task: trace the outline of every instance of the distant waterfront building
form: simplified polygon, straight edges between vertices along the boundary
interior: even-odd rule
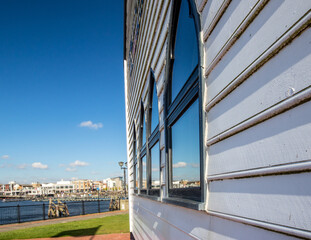
[[[87,192],[91,190],[92,181],[91,180],[87,180],[86,179],[82,180],[74,180],[73,182],[74,186],[74,190],[77,192],[83,193],[81,192]]]
[[[113,178],[108,178],[103,180],[103,183],[106,184],[107,188],[107,190],[121,190],[123,185],[122,177],[117,177]]]
[[[52,183],[43,183],[42,186],[42,194],[45,195],[54,195],[56,192],[56,184]]]
[[[155,1],[125,0],[124,45],[124,66],[127,150],[129,194],[130,231],[135,239],[294,239],[298,238],[311,239],[311,189],[309,185],[311,177],[311,0],[282,1],[250,0],[246,1],[230,0],[162,0]]]
[[[74,189],[74,185],[71,181],[67,181],[61,180],[62,181],[57,181],[55,187],[55,193],[73,193]]]
[[[98,191],[96,190],[100,191],[104,190],[104,186],[102,181],[93,181],[92,184],[92,190],[95,191],[93,190]]]

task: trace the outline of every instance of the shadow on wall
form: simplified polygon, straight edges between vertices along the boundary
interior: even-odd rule
[[[94,237],[96,233],[101,226],[99,224],[99,226],[92,228],[81,229],[75,230],[64,231],[57,234],[52,237],[54,238],[68,236],[74,236],[72,237],[79,236],[91,236],[89,240],[92,240]]]

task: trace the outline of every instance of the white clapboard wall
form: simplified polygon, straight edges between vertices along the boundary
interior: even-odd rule
[[[124,62],[128,157],[129,169],[128,174],[130,195],[130,229],[136,239],[284,239],[311,238],[311,35],[311,0],[195,0],[201,21],[201,41],[204,51],[202,66],[203,72],[203,88],[204,134],[206,202],[204,211],[198,211],[136,196],[133,192],[133,134],[134,122],[136,127],[137,151],[139,158],[139,132],[141,105],[142,99],[145,109],[148,95],[150,67],[154,70],[158,96],[161,160],[161,189],[165,190],[165,170],[163,105],[163,94],[169,23],[173,0],[145,0],[144,4],[132,75],[128,73],[127,58]],[[127,1],[127,34],[131,34],[131,14],[135,1]]]

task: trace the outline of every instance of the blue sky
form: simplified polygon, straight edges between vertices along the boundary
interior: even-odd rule
[[[0,168],[0,183],[6,183],[12,180],[29,183],[35,181],[45,182],[76,178],[104,179],[108,177],[122,175],[117,161],[126,161],[126,141],[124,99],[123,58],[123,1],[108,1],[94,0],[90,1],[70,0],[30,0],[26,1],[6,0],[1,2],[0,15]]]

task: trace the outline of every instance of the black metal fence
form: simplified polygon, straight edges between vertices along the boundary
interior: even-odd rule
[[[20,204],[16,206],[0,206],[0,225],[6,224],[26,222],[31,221],[44,220],[48,219],[48,214],[49,202],[40,203],[29,205],[24,205]],[[69,212],[69,216],[75,216],[88,214],[105,212],[109,211],[109,205],[110,201],[108,200],[85,201],[81,200],[83,201],[78,201],[66,202]]]

